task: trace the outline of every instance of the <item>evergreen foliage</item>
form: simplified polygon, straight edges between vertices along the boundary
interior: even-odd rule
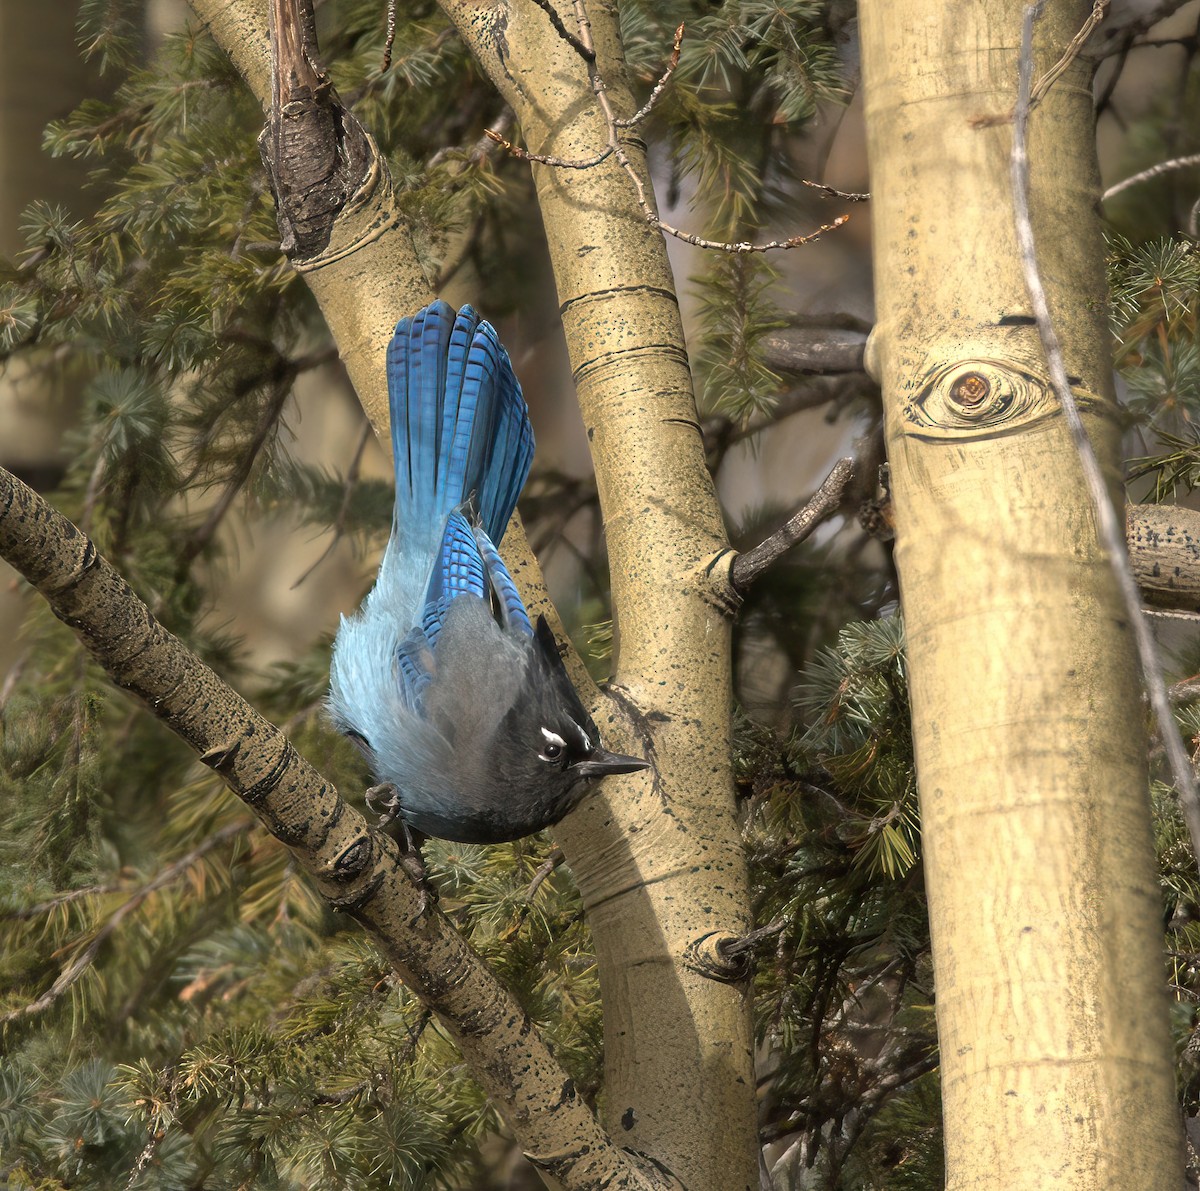
[[[113,689],[39,601],[30,601],[21,662],[0,691],[0,789],[7,825],[0,843],[0,1177],[12,1188],[502,1187],[512,1156],[503,1128],[437,1023],[401,985],[356,925],[332,914],[240,804],[151,718]],[[359,758],[323,721],[329,639],[296,641],[293,656],[263,675],[213,612],[234,559],[221,552],[226,517],[283,518],[297,533],[334,527],[371,560],[391,519],[389,485],[302,465],[288,454],[296,377],[319,368],[334,387],[335,348],[306,289],[280,254],[272,202],[255,141],[263,119],[224,55],[192,25],[145,57],[141,0],[83,0],[79,44],[121,80],[111,98],[90,100],[46,130],[46,150],[94,164],[91,214],[34,203],[23,220],[24,252],[0,265],[0,356],[83,386],[64,478],[51,500],[90,534],[169,628],[258,705],[344,793],[367,785]],[[756,584],[739,624],[738,658],[781,652],[796,678],[796,700],[737,717],[736,759],[759,931],[754,952],[763,1135],[779,1188],[935,1188],[942,1182],[932,990],[900,619],[879,614],[893,594],[886,560],[808,547]],[[678,21],[688,24],[680,66],[643,132],[669,178],[665,206],[691,195],[695,230],[721,238],[745,237],[794,217],[793,140],[818,109],[846,90],[823,4],[628,0],[620,6],[629,68],[641,100],[659,77]],[[432,2],[399,6],[391,70],[381,74],[385,7],[373,0],[334,0],[320,7],[322,49],[336,87],[383,149],[432,276],[473,269],[489,316],[515,308],[539,282],[541,238],[529,168],[480,141],[504,108]],[[573,881],[544,837],[488,848],[430,842],[425,853],[443,907],[520,998],[587,1099],[603,1097],[601,1008],[589,935]],[[1164,494],[1196,487],[1199,267],[1192,242],[1113,239],[1114,324],[1134,414],[1153,432],[1154,454],[1138,464]],[[764,354],[764,336],[782,324],[780,276],[767,258],[715,254],[696,259],[700,327],[692,358],[711,421],[768,425],[783,385]],[[600,669],[612,645],[600,532],[569,534],[572,517],[594,514],[594,484],[542,470],[522,505],[538,550],[580,553],[578,625],[591,621],[592,659]],[[1195,1115],[1200,1082],[1189,1062],[1200,893],[1178,813],[1161,789],[1156,795],[1163,879],[1174,936],[1183,1097]],[[765,509],[741,530],[750,541],[776,516]]]

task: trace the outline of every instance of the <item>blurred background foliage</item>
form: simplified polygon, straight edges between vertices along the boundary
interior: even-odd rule
[[[171,735],[108,684],[63,626],[13,581],[0,696],[0,1048],[0,1179],[13,1188],[498,1188],[539,1186],[442,1031],[384,965],[360,930],[322,905],[277,845]],[[322,710],[332,630],[369,586],[390,518],[390,482],[313,300],[280,253],[271,196],[255,143],[263,118],[223,54],[173,0],[85,0],[75,29],[87,97],[45,124],[43,153],[74,165],[73,183],[27,194],[0,266],[0,403],[50,412],[52,447],[32,460],[6,428],[0,455],[89,533],[164,623],[288,731],[300,750],[351,797],[369,783],[356,752],[330,731]],[[755,890],[759,1094],[766,1166],[774,1188],[936,1188],[943,1180],[933,1006],[901,626],[875,471],[881,458],[879,396],[857,364],[829,372],[797,362],[797,341],[870,327],[868,221],[859,214],[846,231],[788,257],[710,255],[672,243],[710,456],[736,545],[754,544],[796,506],[849,447],[859,456],[859,482],[836,521],[757,583],[737,631],[737,783]],[[482,137],[485,126],[521,133],[433,3],[399,5],[390,69],[381,71],[387,14],[383,0],[328,0],[318,8],[322,49],[336,87],[383,148],[432,283],[455,302],[471,300],[501,327],[532,405],[541,447],[522,510],[564,616],[599,675],[611,646],[601,525],[576,415],[529,168]],[[662,207],[688,229],[721,239],[806,231],[846,208],[803,187],[804,178],[864,188],[852,3],[626,1],[620,5],[629,72],[640,103],[662,72],[678,22],[688,23],[680,67],[644,129]],[[1200,483],[1197,200],[1200,170],[1171,170],[1110,203],[1113,340],[1128,411],[1131,491],[1140,498],[1187,498]],[[426,855],[443,907],[518,994],[588,1099],[602,1099],[601,1009],[580,897],[547,837],[487,848],[430,842]],[[1097,94],[1106,169],[1116,177],[1195,150],[1196,6],[1165,5],[1183,25],[1138,27],[1104,41]],[[1193,1009],[1200,990],[1200,887],[1170,793],[1154,787],[1184,1109],[1200,1107]],[[1182,731],[1196,740],[1200,718],[1188,683],[1178,687]],[[1200,646],[1180,641],[1178,674],[1200,670]]]

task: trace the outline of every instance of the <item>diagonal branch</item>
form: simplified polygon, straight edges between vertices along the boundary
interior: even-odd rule
[[[288,740],[160,624],[85,535],[11,474],[0,468],[0,553],[46,598],[55,616],[69,625],[118,686],[137,696],[158,719],[185,741],[290,851],[334,908],[351,914],[369,930],[401,978],[438,1016],[535,1165],[566,1188],[583,1191],[617,1188],[640,1191],[671,1186],[669,1178],[641,1172],[605,1133],[526,1014],[440,911],[430,906],[405,873],[395,842],[370,826],[295,750]],[[135,906],[135,898],[107,924],[110,929]],[[77,978],[73,964],[58,981]]]
[[[731,564],[730,579],[734,587],[742,592],[746,591],[762,573],[794,546],[808,537],[820,522],[836,509],[853,475],[854,461],[848,457],[839,460],[809,501],[782,526],[756,547],[737,556]]]

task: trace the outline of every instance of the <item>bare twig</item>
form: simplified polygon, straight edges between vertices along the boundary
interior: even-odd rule
[[[1200,154],[1193,154],[1158,163],[1107,188],[1101,197],[1105,201],[1127,189],[1171,171],[1200,165]]]
[[[678,65],[680,57],[682,41],[686,25],[681,21],[675,31],[672,53],[667,66],[644,105],[630,117],[620,118],[614,121],[615,126],[621,128],[634,127],[648,116]]]
[[[818,191],[827,196],[844,201],[857,203],[869,201],[871,197],[870,192],[848,192],[837,189],[831,186],[802,178],[803,185]]]
[[[848,457],[839,460],[809,501],[781,527],[756,547],[737,556],[731,565],[730,578],[734,587],[742,591],[747,590],[764,570],[795,545],[806,538],[825,517],[836,508],[853,474],[854,460]]]
[[[1050,376],[1080,460],[1095,512],[1100,542],[1109,558],[1134,635],[1146,687],[1170,764],[1195,855],[1200,859],[1200,801],[1193,771],[1171,711],[1163,673],[1147,618],[1143,613],[1137,586],[1132,574],[1121,521],[1111,499],[1099,461],[1090,442],[1071,388],[1058,336],[1052,322],[1036,254],[1029,199],[1028,126],[1031,108],[1032,40],[1034,23],[1042,11],[1044,0],[1024,8],[1019,65],[1018,97],[1014,115],[1014,132],[1011,165],[1016,231],[1022,266]]]
[[[172,882],[210,851],[228,839],[249,829],[251,825],[248,820],[240,819],[219,830],[183,857],[167,866],[138,890],[112,914],[91,940],[62,971],[52,986],[40,997],[26,1005],[0,1016],[0,1025],[42,1012],[50,1006],[80,978],[92,963],[104,942],[112,935],[126,916],[139,908],[150,895]]]
[[[557,168],[578,169],[589,169],[601,163],[613,154],[613,149],[608,147],[592,157],[572,160],[551,155],[537,154],[522,148],[505,139],[501,134],[492,129],[484,129],[485,136],[518,159],[552,166]]]
[[[561,848],[555,847],[544,862],[537,869],[526,892],[526,901],[532,901],[538,890],[544,882],[565,860],[565,855]]]
[[[390,69],[396,32],[397,19],[396,14],[396,0],[388,0],[386,38],[380,70],[380,74],[384,74]]]
[[[678,63],[684,28],[682,22],[676,29],[671,57],[664,72],[646,104],[630,117],[618,117],[608,96],[608,85],[598,69],[590,22],[584,0],[573,0],[579,37],[566,30],[549,0],[534,0],[548,16],[555,30],[580,56],[586,64],[592,90],[607,126],[608,140],[607,147],[592,157],[574,160],[533,153],[512,144],[495,131],[485,130],[487,136],[518,158],[557,168],[586,169],[594,167],[613,156],[633,184],[638,204],[647,223],[658,231],[698,247],[738,254],[758,253],[795,248],[810,243],[847,222],[849,216],[843,215],[809,233],[763,243],[714,241],[682,230],[663,220],[653,208],[640,175],[626,153],[619,130],[634,126],[646,117],[661,94]]]

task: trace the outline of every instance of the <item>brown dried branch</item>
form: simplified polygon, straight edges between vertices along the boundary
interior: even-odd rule
[[[761,574],[791,548],[807,537],[823,519],[836,509],[853,475],[854,461],[848,457],[839,460],[809,501],[781,527],[756,547],[737,556],[731,565],[730,578],[734,588],[745,592]]]

